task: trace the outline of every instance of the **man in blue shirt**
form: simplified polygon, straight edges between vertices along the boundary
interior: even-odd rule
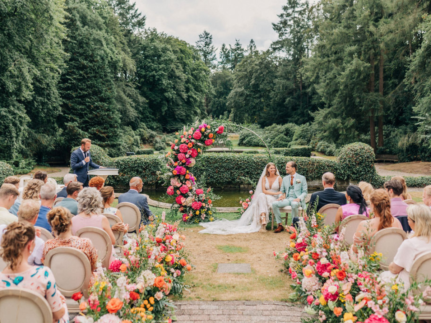
[[[46,183],[41,187],[40,194],[41,204],[39,213],[38,218],[35,224],[36,227],[40,227],[44,228],[50,232],[52,232],[51,226],[49,224],[47,218],[47,213],[52,209],[55,200],[57,196],[56,193],[56,187],[50,183]]]
[[[78,175],[69,173],[65,175],[63,179],[64,185],[65,185],[64,188],[57,193],[57,198],[61,197],[66,198],[67,198],[67,188],[69,184],[73,182],[77,182],[77,176]]]
[[[136,205],[140,209],[141,213],[141,224],[145,224],[149,223],[149,217],[153,215],[148,205],[147,198],[143,195],[139,194],[142,190],[143,186],[143,182],[141,178],[137,177],[133,177],[129,182],[130,190],[126,193],[119,196],[118,201],[119,203],[128,202]]]

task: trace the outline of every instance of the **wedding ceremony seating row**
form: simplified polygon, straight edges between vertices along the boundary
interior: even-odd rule
[[[108,234],[103,230],[99,228],[95,227],[86,227],[77,231],[76,236],[83,238],[88,238],[92,243],[95,248],[96,248],[98,256],[98,261],[101,261],[102,267],[109,268],[109,264],[111,256],[113,250],[111,240]]]
[[[402,229],[394,228],[387,228],[377,232],[372,238],[370,244],[371,248],[370,253],[382,253],[383,257],[382,257],[380,262],[380,266],[382,270],[388,270],[390,264],[393,260],[400,246],[405,239],[407,239],[407,235]]]
[[[47,240],[54,239],[54,237],[49,231],[44,228],[36,226],[35,225],[35,229],[38,229],[40,232],[40,237],[45,243]]]
[[[332,225],[335,223],[336,215],[337,212],[340,206],[341,205],[335,204],[328,204],[319,209],[317,213],[324,214],[325,214],[324,224],[327,225]]]
[[[133,232],[138,230],[141,222],[141,213],[137,206],[134,204],[127,202],[122,202],[117,205],[117,209],[120,210],[123,220],[124,223],[129,225],[128,233],[129,232]]]
[[[415,281],[420,282],[424,281],[427,278],[431,278],[431,251],[423,254],[414,261],[412,268],[410,272],[411,276],[410,280],[411,282]],[[425,304],[420,307],[421,312],[419,316],[419,320],[431,320],[431,304]]]
[[[348,217],[342,221],[339,228],[339,232],[341,232],[345,227],[344,240],[344,241],[348,246],[352,245],[354,241],[353,237],[356,231],[359,224],[363,221],[368,219],[366,216],[362,215],[353,215]]]

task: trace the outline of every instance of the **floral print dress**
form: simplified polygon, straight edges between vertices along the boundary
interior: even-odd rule
[[[69,317],[66,304],[65,299],[57,289],[54,276],[51,270],[48,267],[40,266],[38,267],[33,267],[24,272],[12,274],[5,274],[0,271],[0,289],[13,288],[21,288],[33,291],[38,293],[46,299],[50,306],[53,313],[54,312],[58,311],[63,307],[65,308],[66,312],[62,319],[55,322],[60,323],[69,323]]]

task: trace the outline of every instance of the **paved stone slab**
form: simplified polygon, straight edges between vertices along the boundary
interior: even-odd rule
[[[218,264],[218,273],[251,273],[251,268],[249,264]]]

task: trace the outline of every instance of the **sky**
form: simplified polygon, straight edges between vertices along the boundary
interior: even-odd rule
[[[277,15],[281,13],[283,5],[288,2],[284,0],[170,0],[136,0],[137,6],[146,17],[146,27],[156,29],[179,38],[193,44],[198,40],[198,36],[205,30],[213,35],[213,42],[219,51],[222,44],[234,44],[237,38],[245,48],[249,43],[250,39],[254,39],[258,50],[267,50],[273,41],[277,39],[277,35],[272,28],[272,23],[278,21]]]

